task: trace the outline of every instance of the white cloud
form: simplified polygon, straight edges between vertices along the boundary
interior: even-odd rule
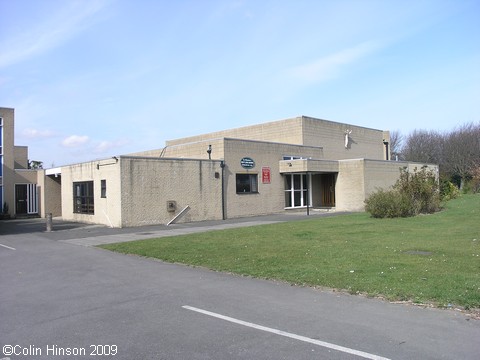
[[[62,146],[72,148],[81,146],[89,142],[89,137],[87,136],[83,136],[73,135],[66,138],[62,141]]]
[[[102,0],[84,2],[86,1],[68,3],[70,6],[62,8],[42,23],[35,26],[25,27],[23,32],[9,38],[9,41],[4,41],[0,43],[2,50],[0,53],[0,68],[11,65],[56,47],[69,39],[79,32],[88,27],[88,21],[97,13],[105,7],[106,2]]]
[[[362,58],[372,53],[379,48],[379,45],[374,42],[367,42],[361,43],[353,47],[342,50],[338,52],[319,59],[313,62],[301,65],[290,69],[290,74],[298,80],[314,83],[326,81],[338,77],[342,69],[358,61]]]
[[[94,149],[94,152],[98,154],[103,154],[113,149],[122,147],[123,146],[127,144],[129,142],[126,140],[117,140],[115,141],[103,141],[98,144]]]
[[[31,139],[38,138],[46,138],[53,137],[54,135],[53,131],[47,130],[39,130],[31,128],[26,128],[28,129],[23,130],[22,135],[25,138]]]

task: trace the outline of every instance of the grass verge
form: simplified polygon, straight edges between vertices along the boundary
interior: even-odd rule
[[[262,278],[282,280],[293,284],[333,288],[372,296],[381,296],[392,301],[412,301],[418,303],[429,303],[441,307],[460,306],[466,309],[480,309],[480,195],[464,195],[447,203],[443,212],[411,218],[387,219],[374,219],[365,213],[347,215],[209,232],[196,234],[105,245],[100,247],[118,252],[156,258],[169,262],[180,263],[222,271]]]

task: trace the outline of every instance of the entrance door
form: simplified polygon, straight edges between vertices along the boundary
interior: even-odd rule
[[[25,184],[18,185],[18,183],[15,187],[16,204],[15,213],[21,215],[26,215],[27,213],[27,185]]]
[[[36,184],[15,184],[15,214],[20,215],[33,214],[37,214],[38,212],[37,188]]]
[[[322,174],[321,177],[321,194],[322,192],[321,205],[323,207],[334,207],[335,205],[335,174]]]

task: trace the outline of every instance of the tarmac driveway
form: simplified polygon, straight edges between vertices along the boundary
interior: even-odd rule
[[[283,283],[247,278],[132,256],[127,256],[92,247],[75,245],[69,242],[71,231],[63,231],[65,240],[45,237],[43,233],[20,233],[0,236],[0,344],[2,348],[0,359],[83,359],[103,357],[118,359],[354,359],[477,359],[480,352],[480,322],[459,312],[422,308],[331,292],[292,286]]]

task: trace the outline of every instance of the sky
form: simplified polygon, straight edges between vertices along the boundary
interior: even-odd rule
[[[465,123],[480,121],[480,0],[100,0],[0,0],[0,107],[15,108],[15,144],[29,147],[29,160],[43,161],[45,168],[77,163],[140,151],[162,148],[168,140],[304,115],[363,127],[395,131],[407,135],[415,129],[449,131]]]

